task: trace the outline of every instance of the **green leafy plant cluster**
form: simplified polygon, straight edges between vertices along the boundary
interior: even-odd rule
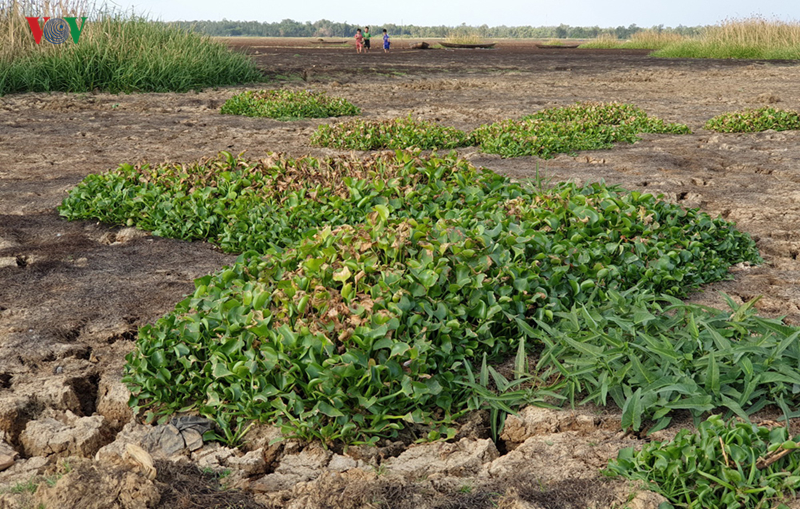
[[[455,156],[424,158],[409,152],[376,154],[364,159],[347,156],[321,160],[309,157],[293,159],[274,154],[262,160],[251,161],[222,151],[217,158],[203,160],[193,164],[124,165],[104,174],[87,176],[60,205],[59,212],[67,219],[97,219],[110,224],[136,226],[160,236],[191,240],[209,240],[228,252],[256,251],[263,253],[282,250],[319,227],[362,223],[377,205],[390,206],[397,217],[445,216],[449,206],[476,207],[492,193],[498,194],[489,204],[521,193],[518,186],[505,189],[508,180],[491,172],[478,170]]]
[[[333,148],[353,150],[396,149],[449,149],[471,145],[468,134],[455,128],[441,126],[435,123],[414,119],[410,117],[382,121],[357,119],[333,125],[320,125],[311,137],[311,144],[319,146]]]
[[[480,126],[471,133],[474,142],[480,145],[482,152],[499,154],[504,157],[535,156],[547,159],[559,153],[571,153],[581,150],[593,150],[610,148],[613,143],[621,142],[634,143],[640,133],[659,133],[682,134],[690,133],[689,127],[681,124],[669,124],[658,118],[649,117],[644,111],[630,104],[584,102],[569,106],[544,110],[517,120],[506,120],[492,124]]]
[[[753,301],[739,306],[730,301],[731,311],[727,312],[684,303],[673,298],[607,292],[607,302],[591,306],[581,306],[566,313],[556,313],[560,319],[553,327],[542,322],[533,336],[544,345],[537,368],[541,378],[555,381],[548,388],[573,402],[606,405],[609,398],[623,410],[622,427],[641,430],[644,423],[655,421],[648,431],[661,429],[669,424],[672,410],[686,410],[698,418],[705,412],[722,407],[743,418],[771,404],[782,408],[788,417],[800,401],[797,394],[800,378],[797,367],[800,362],[800,329],[783,325],[780,320],[756,317],[752,309]]]
[[[688,288],[726,276],[729,264],[758,258],[752,240],[721,220],[657,200],[652,196],[596,184],[581,187],[565,183],[546,190],[513,182],[490,171],[476,169],[454,155],[422,157],[414,153],[381,154],[364,162],[349,157],[321,161],[274,158],[257,164],[227,154],[198,166],[123,167],[105,175],[88,177],[63,204],[61,213],[73,218],[169,223],[162,233],[210,239],[229,249],[250,244],[259,249],[243,254],[233,266],[196,281],[196,292],[154,325],[142,328],[126,374],[136,408],[150,408],[155,416],[191,410],[218,418],[232,434],[240,421],[259,418],[277,422],[301,436],[352,441],[394,434],[409,423],[448,422],[467,410],[488,405],[495,415],[515,404],[540,398],[543,392],[518,392],[521,376],[510,381],[485,364],[524,354],[538,339],[533,322],[551,323],[575,304],[591,305],[626,289],[683,295]],[[208,225],[222,226],[212,237]]]
[[[280,89],[277,90],[247,91],[229,98],[221,107],[221,113],[254,117],[266,117],[284,120],[303,118],[321,118],[356,115],[360,114],[360,109],[344,98],[332,97],[323,92],[316,92],[304,90],[294,90]]]
[[[648,116],[646,112],[640,108],[630,104],[614,102],[607,103],[589,102],[581,102],[568,106],[546,109],[522,118],[524,120],[538,120],[554,122],[576,123],[582,125],[601,125],[628,126],[638,132],[643,132],[678,134],[685,134],[690,132],[686,126],[681,124],[669,124],[658,118]]]
[[[773,507],[788,508],[779,502],[793,499],[800,485],[800,457],[794,452],[800,447],[797,436],[791,440],[786,427],[769,428],[742,422],[725,421],[719,416],[713,415],[700,424],[697,434],[682,429],[670,442],[652,442],[639,451],[628,448],[621,450],[616,460],[611,461],[606,472],[611,475],[645,482],[648,488],[665,496],[674,506],[690,508],[741,508],[764,509]]]
[[[796,111],[777,109],[770,107],[764,107],[756,109],[747,109],[742,111],[722,114],[707,121],[704,127],[710,130],[727,133],[740,133],[759,132],[772,129],[777,131],[792,130],[800,130],[800,115]]]
[[[616,142],[636,142],[640,133],[659,133],[682,134],[690,133],[689,127],[681,124],[669,124],[660,119],[648,116],[643,110],[630,104],[585,102],[541,111],[518,120],[508,120],[481,126],[469,133],[408,117],[400,119],[381,121],[354,120],[340,124],[319,126],[312,136],[311,143],[319,146],[343,149],[368,150],[385,148],[402,149],[408,148],[433,149],[447,149],[478,144],[483,152],[500,154],[504,157],[534,156],[549,158],[556,154],[610,148]]]

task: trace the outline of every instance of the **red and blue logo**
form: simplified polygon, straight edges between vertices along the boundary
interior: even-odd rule
[[[85,25],[87,17],[78,18],[74,17],[53,18],[47,17],[26,17],[35,40],[36,44],[40,44],[43,37],[48,42],[55,45],[59,45],[65,42],[71,36],[73,42],[77,44]],[[79,28],[77,19],[81,19],[81,24]],[[39,20],[43,20],[41,25]]]

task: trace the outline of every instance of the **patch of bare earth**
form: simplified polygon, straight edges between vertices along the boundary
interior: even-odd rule
[[[125,354],[130,351],[138,328],[167,312],[192,288],[192,280],[234,260],[208,244],[181,242],[90,222],[65,222],[54,211],[67,191],[87,175],[124,163],[195,160],[225,150],[261,158],[268,150],[315,156],[337,153],[307,145],[314,127],[336,119],[285,122],[219,115],[219,106],[242,87],[183,94],[22,94],[0,98],[0,460],[0,508],[49,507],[116,508],[275,507],[501,507],[512,508],[657,507],[660,498],[631,485],[603,478],[598,471],[623,447],[641,445],[646,439],[620,431],[618,410],[585,409],[556,411],[528,408],[509,420],[499,445],[490,441],[480,414],[465,424],[455,442],[413,445],[386,442],[375,448],[329,449],[279,438],[277,431],[266,426],[251,433],[244,449],[236,450],[198,440],[200,424],[181,422],[155,427],[136,424],[127,406],[128,393],[120,381]],[[796,63],[660,60],[639,52],[537,50],[531,44],[500,42],[495,50],[413,51],[397,40],[392,52],[358,55],[350,48],[315,46],[306,41],[236,40],[230,44],[250,53],[269,74],[286,78],[265,86],[321,90],[344,97],[361,107],[366,118],[386,119],[409,114],[464,129],[580,100],[629,102],[669,121],[688,123],[696,134],[684,136],[647,135],[637,144],[540,161],[534,158],[503,159],[467,149],[460,152],[474,163],[522,180],[539,174],[550,180],[605,181],[631,189],[663,194],[670,200],[725,217],[756,238],[766,264],[732,269],[733,280],[715,284],[693,296],[694,301],[720,306],[719,289],[741,302],[760,295],[759,312],[800,324],[800,175],[800,133],[717,134],[701,129],[706,119],[724,112],[768,104],[800,110],[796,89],[800,68]],[[656,437],[667,438],[688,422],[680,419]]]

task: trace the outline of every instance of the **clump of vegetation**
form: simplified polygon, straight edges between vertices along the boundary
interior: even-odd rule
[[[360,114],[360,109],[345,99],[329,96],[323,92],[317,92],[302,90],[285,90],[276,90],[248,91],[236,95],[227,100],[221,107],[221,113],[257,117],[266,117],[284,120],[303,118],[321,118],[356,115]]]
[[[630,49],[651,49],[655,50],[664,48],[670,45],[676,44],[685,40],[685,37],[679,33],[666,30],[644,30],[632,34],[630,40],[625,42],[622,47]]]
[[[409,117],[404,118],[380,121],[356,119],[333,125],[320,125],[311,137],[311,144],[319,146],[333,148],[354,150],[395,149],[450,149],[470,145],[470,137],[460,130]]]
[[[43,10],[39,2],[8,0],[0,4],[0,95],[27,91],[46,92],[51,91],[86,92],[98,89],[111,92],[180,92],[208,87],[262,81],[262,74],[247,56],[230,51],[227,47],[204,36],[169,25],[149,21],[134,15],[97,11],[85,1],[58,2],[58,10],[51,10],[48,3]],[[63,44],[54,45],[44,39],[37,45],[25,16],[76,16],[81,30],[77,43],[69,36]]]
[[[565,43],[563,40],[553,39],[549,39],[539,44],[545,46],[561,47],[565,47]]]
[[[619,40],[615,34],[606,32],[599,35],[593,40],[581,45],[580,48],[587,49],[648,49],[657,50],[685,40],[684,36],[676,32],[665,30],[642,30],[632,34],[629,40]]]
[[[105,174],[87,176],[60,205],[59,212],[67,219],[97,219],[110,224],[136,226],[160,236],[191,240],[207,240],[218,245],[225,251],[239,253],[253,249],[261,253],[282,250],[318,227],[361,223],[376,205],[392,204],[400,217],[422,217],[442,214],[448,200],[429,202],[431,196],[439,191],[428,181],[432,174],[435,182],[443,180],[455,189],[467,188],[466,179],[479,179],[484,187],[493,188],[506,180],[492,173],[482,173],[455,157],[423,159],[411,153],[385,153],[362,159],[349,156],[319,160],[309,157],[290,159],[277,154],[253,161],[222,151],[216,159],[202,160],[193,164],[123,165]],[[467,204],[475,204],[476,197],[458,195],[449,199],[461,199]]]
[[[800,59],[800,23],[795,21],[788,22],[755,17],[742,19],[728,19],[715,26],[709,27],[698,37],[671,44],[653,54],[657,56],[673,58],[735,58],[758,59]]]
[[[742,111],[722,114],[707,121],[704,128],[718,132],[733,133],[758,132],[769,130],[779,131],[800,129],[800,116],[798,112],[767,107],[756,109],[747,109]]]
[[[637,142],[639,133],[659,133],[682,134],[691,132],[687,126],[680,124],[669,124],[658,118],[650,117],[641,109],[629,104],[584,102],[570,106],[547,109],[525,117],[520,120],[507,120],[479,127],[470,134],[483,152],[500,154],[504,157],[533,156],[548,158],[560,153],[571,153],[581,150],[592,150],[610,148],[614,142]]]
[[[486,39],[475,29],[471,27],[459,27],[450,31],[444,41],[445,42],[453,44],[470,45],[484,44]]]
[[[633,33],[627,41],[618,39],[614,34],[606,33],[600,34],[596,39],[581,45],[581,48],[611,48],[654,49],[654,56],[673,58],[735,58],[758,59],[800,59],[800,23],[792,21],[769,20],[758,16],[744,19],[728,19],[715,26],[707,27],[689,37],[676,31],[664,30],[646,30]]]
[[[624,41],[619,40],[617,36],[612,33],[605,32],[600,34],[592,40],[578,46],[582,49],[615,49],[621,47],[624,43]]]
[[[800,447],[798,436],[791,440],[786,427],[769,428],[742,422],[725,421],[719,416],[711,416],[699,426],[697,434],[682,429],[672,441],[647,443],[638,453],[631,448],[621,450],[617,459],[610,462],[607,474],[645,482],[648,488],[661,494],[677,507],[733,507],[748,508],[787,507],[779,502],[793,499],[800,485],[800,457],[793,452]]]
[[[780,320],[757,317],[752,310],[754,301],[738,306],[729,301],[732,309],[727,312],[684,303],[676,299],[649,295],[619,295],[608,292],[608,301],[588,309],[580,307],[559,315],[563,319],[554,328],[543,323],[535,336],[544,346],[538,367],[543,378],[557,380],[549,389],[558,392],[573,402],[606,405],[608,396],[623,410],[622,424],[624,428],[642,429],[643,422],[651,422],[650,432],[669,425],[671,410],[687,410],[696,417],[715,408],[723,408],[743,418],[769,405],[776,405],[788,412],[799,402],[796,391],[800,378],[795,366],[800,362],[799,329],[783,325]],[[667,257],[657,263],[669,263]]]
[[[103,176],[90,176],[66,199],[61,212],[71,218],[96,218],[117,223],[155,224],[176,236],[206,237],[227,248],[257,249],[243,254],[233,266],[197,280],[195,292],[154,325],[141,328],[135,351],[128,358],[126,380],[132,391],[131,405],[156,417],[186,410],[216,417],[234,441],[247,420],[262,419],[280,424],[289,433],[326,440],[374,442],[380,436],[392,436],[412,423],[433,426],[431,436],[451,435],[450,422],[468,410],[490,408],[495,430],[502,425],[502,414],[521,404],[566,397],[558,387],[545,391],[536,373],[526,374],[526,353],[540,344],[533,323],[554,324],[575,305],[592,307],[627,289],[681,295],[700,283],[726,277],[725,266],[758,259],[751,239],[723,221],[642,195],[599,184],[582,187],[564,183],[547,190],[516,183],[455,158],[398,153],[379,155],[362,163],[350,157],[325,161],[274,159],[262,165],[224,154],[217,162],[194,166],[124,167]],[[516,355],[514,379],[509,381],[490,366]]]

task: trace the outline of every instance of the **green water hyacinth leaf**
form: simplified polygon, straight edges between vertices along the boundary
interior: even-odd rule
[[[221,378],[231,376],[233,376],[233,372],[231,372],[225,364],[221,362],[213,362],[212,373],[215,378]]]
[[[348,267],[344,267],[339,271],[333,273],[333,280],[344,283],[350,278],[352,274]]]

